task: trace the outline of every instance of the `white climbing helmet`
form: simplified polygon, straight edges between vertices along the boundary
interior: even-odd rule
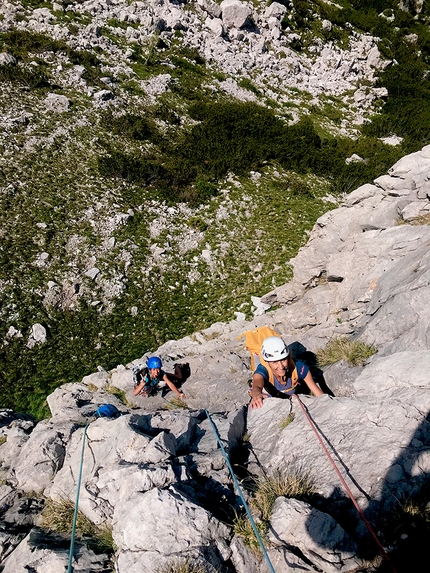
[[[289,352],[288,348],[284,342],[281,338],[276,336],[272,336],[264,340],[261,349],[261,355],[265,361],[270,362],[281,360],[288,358]]]

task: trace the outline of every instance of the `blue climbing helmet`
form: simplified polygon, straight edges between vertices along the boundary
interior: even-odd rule
[[[162,363],[160,358],[156,356],[149,358],[147,362],[147,368],[150,369],[160,368],[162,367]]]

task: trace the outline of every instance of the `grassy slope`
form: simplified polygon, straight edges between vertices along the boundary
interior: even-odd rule
[[[1,199],[1,329],[4,334],[10,325],[20,329],[25,337],[11,340],[1,351],[1,405],[43,415],[43,399],[57,384],[77,380],[100,365],[106,368],[134,359],[167,339],[179,337],[220,320],[232,320],[235,309],[250,313],[249,296],[259,296],[291,277],[287,262],[303,244],[316,219],[332,206],[323,196],[348,191],[386,170],[400,156],[428,142],[425,127],[428,113],[426,64],[429,35],[425,25],[394,9],[400,32],[378,16],[379,3],[342,3],[349,9],[343,13],[319,1],[314,9],[338,24],[331,34],[343,43],[345,18],[371,33],[385,34],[384,51],[403,63],[381,74],[381,84],[389,87],[389,97],[381,115],[363,129],[365,133],[357,141],[330,136],[329,129],[341,120],[343,107],[341,100],[324,101],[320,108],[309,110],[312,121],[291,131],[282,119],[265,113],[257,134],[249,136],[256,123],[238,123],[238,107],[228,111],[231,103],[206,86],[223,77],[177,39],[167,46],[154,39],[147,50],[135,48],[131,63],[136,76],[118,78],[115,89],[133,120],[118,126],[110,115],[93,108],[91,100],[78,89],[62,89],[74,104],[68,113],[48,114],[42,102],[48,91],[57,91],[54,67],[61,61],[65,73],[77,62],[87,66],[87,84],[102,89],[100,62],[109,61],[109,54],[77,54],[56,43],[39,52],[34,37],[23,43],[2,33],[0,40],[24,64],[36,60],[38,72],[24,76],[14,68],[1,84],[0,106],[11,110],[10,118],[31,110],[30,122],[0,133],[3,152],[0,168]],[[65,286],[79,283],[81,295],[74,308],[65,311],[42,304],[49,280]],[[168,72],[176,79],[171,89],[154,103],[145,98],[138,81]],[[318,22],[309,12],[307,4],[299,3],[291,26],[303,35],[302,51],[312,34],[321,32]],[[210,117],[221,113],[226,130],[234,129],[238,145],[224,152],[222,146],[212,146]],[[48,342],[32,349],[25,348],[26,336],[33,323],[40,322],[48,329]],[[121,152],[135,162],[108,174],[101,161]],[[389,148],[376,139],[393,132],[406,138],[403,147]],[[107,301],[102,281],[126,285],[121,296]],[[121,37],[115,35],[116,21],[102,32],[115,41],[116,49],[126,49]],[[131,210],[135,214],[123,225],[109,227],[115,214]],[[346,168],[344,159],[355,152],[369,161]],[[86,16],[64,15],[60,18],[72,27],[86,22]],[[419,33],[419,45],[407,44],[401,39],[407,30]],[[101,271],[95,283],[83,273],[92,265]],[[50,254],[45,266],[39,267],[35,262],[42,251]],[[165,252],[159,256],[151,255],[150,246],[155,243]],[[242,104],[247,118],[258,109],[246,104]],[[267,135],[280,145],[260,145]],[[260,179],[248,177],[251,168],[263,174]],[[211,252],[210,263],[201,258],[203,248]],[[150,179],[141,180],[150,160]],[[149,237],[153,228],[162,229],[158,237]],[[71,248],[72,237],[79,237],[79,246]],[[115,239],[115,246],[105,247],[108,238]],[[206,105],[203,111],[195,106],[196,101]],[[222,141],[225,132],[219,131],[216,141]],[[397,86],[408,86],[405,108],[405,92]],[[169,58],[176,68],[164,65]],[[177,204],[178,196],[189,202]],[[402,109],[408,109],[408,122]]]

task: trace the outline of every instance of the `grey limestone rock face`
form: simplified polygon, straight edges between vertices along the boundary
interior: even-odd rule
[[[317,509],[302,501],[279,497],[275,502],[270,523],[269,539],[273,544],[278,545],[282,543],[299,548],[310,561],[327,573],[348,572],[365,564],[356,558],[357,546],[350,537],[331,516]]]
[[[45,531],[34,528],[5,561],[3,571],[5,573],[27,573],[30,569],[38,573],[42,573],[45,571],[52,573],[64,573],[68,566],[69,541],[57,536],[49,535]],[[86,573],[90,571],[94,573],[104,573],[108,565],[109,561],[106,555],[96,555],[86,547],[77,542],[73,563],[73,570],[80,573]]]
[[[154,570],[164,561],[180,556],[192,555],[212,550],[214,554],[217,547],[229,534],[229,528],[222,524],[202,508],[193,503],[178,490],[173,487],[162,490],[157,488],[145,493],[136,492],[127,502],[116,508],[113,523],[113,532],[115,541],[119,547],[125,551],[141,552],[140,570],[134,567],[129,571]],[[121,559],[119,565],[121,571]]]
[[[392,387],[388,392],[370,373],[366,386],[363,381],[356,397],[331,398],[325,395],[319,398],[301,398],[312,419],[316,422],[326,444],[358,502],[368,517],[376,518],[391,507],[408,492],[418,491],[424,482],[429,461],[428,440],[425,436],[427,424],[426,416],[430,406],[430,391],[428,386],[406,390]],[[248,416],[248,429],[252,446],[258,457],[258,461],[269,473],[278,469],[293,470],[305,467],[312,475],[318,492],[334,501],[342,498],[343,488],[309,423],[296,399],[291,402],[268,399],[261,410],[250,412]],[[295,415],[294,421],[283,429],[282,422],[289,414],[291,408]],[[364,381],[366,369],[359,377]],[[421,375],[421,380],[424,376],[425,361]],[[364,386],[372,393],[367,396]],[[259,472],[257,464],[254,471]]]
[[[192,376],[183,384],[188,410],[174,409],[160,395],[153,398],[133,397],[132,365],[145,362],[149,355],[137,358],[133,363],[92,374],[81,382],[58,387],[47,399],[53,418],[37,423],[6,410],[0,411],[0,447],[1,475],[0,498],[7,508],[1,513],[16,524],[21,492],[35,490],[54,500],[75,499],[84,434],[86,428],[80,509],[96,524],[113,524],[114,538],[119,547],[116,570],[131,573],[156,570],[178,556],[189,556],[214,571],[227,561],[239,573],[266,573],[266,564],[257,562],[214,512],[223,503],[237,505],[228,471],[205,411],[210,411],[223,444],[233,457],[247,432],[251,454],[245,468],[257,476],[278,471],[309,471],[325,510],[293,500],[277,499],[270,530],[276,544],[269,552],[277,571],[347,571],[360,566],[350,535],[361,541],[365,534],[332,466],[323,451],[296,397],[290,400],[266,399],[261,409],[248,411],[249,354],[240,335],[263,324],[274,327],[289,343],[298,340],[313,352],[335,336],[346,336],[373,344],[378,352],[358,368],[339,363],[325,369],[324,377],[337,396],[300,397],[306,410],[317,425],[328,448],[366,516],[375,523],[401,499],[417,494],[428,481],[430,470],[428,415],[430,408],[429,374],[430,236],[429,225],[398,225],[398,218],[427,210],[430,190],[430,145],[398,162],[382,178],[349,194],[340,207],[318,219],[307,243],[293,260],[294,280],[263,297],[280,308],[247,321],[222,322],[177,341],[168,341],[155,352],[162,357],[165,371],[172,371],[174,362],[189,362]],[[0,526],[0,550],[3,572],[64,570],[66,551],[59,544],[46,547],[40,533],[29,521],[30,533],[23,540]],[[76,571],[102,571],[105,563],[82,547],[77,554]],[[91,419],[98,406],[105,403],[115,404],[122,414],[118,419]],[[128,406],[107,391],[110,385],[125,390]],[[291,412],[295,415],[292,424],[284,423]]]
[[[39,423],[20,449],[19,455],[10,467],[10,478],[15,481],[19,489],[28,492],[41,492],[50,484],[53,478],[62,466],[64,461],[66,450],[66,445],[71,435],[74,424],[71,422],[67,422],[60,426],[52,424],[48,421]],[[36,466],[38,471],[33,471]]]

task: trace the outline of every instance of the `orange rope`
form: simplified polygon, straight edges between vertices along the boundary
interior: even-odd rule
[[[298,401],[304,413],[316,435],[324,451],[329,459],[345,489],[358,512],[365,525],[375,542],[382,556],[388,563],[393,573],[397,573],[397,572],[388,555],[380,542],[373,529],[357,502],[343,477],[337,467],[332,457],[324,443],[315,425],[306,408],[297,394],[294,394]]]

